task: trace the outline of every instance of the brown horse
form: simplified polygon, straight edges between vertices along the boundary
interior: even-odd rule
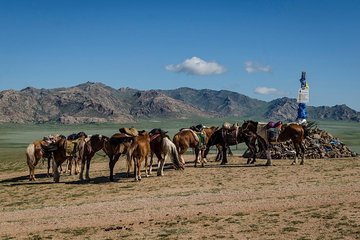
[[[185,161],[183,157],[183,155],[187,150],[189,147],[194,149],[195,151],[195,160],[194,162],[196,167],[199,162],[199,158],[202,160],[200,161],[203,167],[206,161],[207,160],[202,157],[203,155],[202,153],[205,149],[205,147],[201,147],[199,146],[200,142],[199,136],[197,134],[194,130],[190,129],[180,129],[180,131],[174,135],[173,139],[173,143],[175,144],[177,150],[182,163],[183,164],[185,165]],[[206,145],[208,141],[211,136],[215,131],[218,127],[206,127],[202,130],[205,134],[205,142],[204,144]]]
[[[152,171],[153,157],[154,153],[157,156],[158,160],[157,176],[162,176],[164,175],[163,170],[165,162],[169,155],[170,155],[171,158],[175,169],[184,169],[184,167],[180,160],[179,156],[177,152],[175,144],[172,142],[167,134],[167,132],[162,130],[163,129],[156,128],[158,129],[154,129],[149,132],[150,140],[150,146],[151,152],[150,157],[149,174],[151,175]]]
[[[105,142],[105,144],[103,150],[109,158],[110,177],[110,181],[114,182],[113,171],[114,167],[121,155],[123,155],[127,154],[129,148],[134,141],[134,137],[126,135],[127,134],[121,133],[116,133],[111,136],[109,140]],[[127,165],[128,163],[128,168],[127,173],[129,177],[130,174],[131,161],[129,162],[128,160]]]
[[[147,167],[147,159],[150,152],[150,137],[148,132],[144,131],[140,131],[138,136],[137,137],[136,136],[134,141],[129,148],[127,154],[127,160],[129,164],[133,159],[134,163],[134,169],[135,181],[141,180],[141,164],[145,159],[145,168],[146,176],[148,176]]]
[[[80,172],[79,177],[80,180],[84,180],[83,175],[85,164],[86,162],[86,169],[85,178],[86,180],[90,180],[89,174],[90,164],[91,160],[95,154],[97,152],[104,148],[105,144],[109,139],[108,137],[101,135],[97,134],[86,138],[79,142],[79,157],[81,161],[81,168]]]
[[[304,164],[304,159],[305,149],[303,141],[308,134],[308,129],[306,125],[300,125],[296,123],[292,123],[288,124],[284,124],[281,129],[280,133],[277,139],[277,142],[282,142],[286,141],[291,140],[295,148],[296,156],[292,164],[297,164],[298,158],[300,154],[301,156],[300,166]],[[271,143],[268,137],[266,124],[261,124],[254,121],[249,120],[244,122],[242,126],[246,131],[250,131],[257,134],[260,140],[261,138],[260,144],[262,149],[266,151],[267,161],[266,165],[272,165],[270,152],[269,147],[271,147]]]

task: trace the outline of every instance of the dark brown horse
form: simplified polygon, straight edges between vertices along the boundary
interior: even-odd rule
[[[221,128],[215,131],[211,136],[206,146],[206,149],[203,157],[206,158],[211,146],[216,145],[220,145],[222,154],[222,160],[220,164],[223,165],[227,163],[227,151],[231,145],[236,145],[239,143],[245,142],[251,153],[254,162],[255,161],[256,151],[256,143],[257,137],[255,133],[249,132],[243,132],[241,127],[235,127],[237,128],[229,129]],[[248,163],[251,161],[248,159]]]
[[[86,180],[90,180],[89,174],[90,164],[91,160],[95,154],[97,152],[103,149],[105,145],[105,143],[110,140],[109,139],[108,137],[101,135],[97,134],[86,138],[79,142],[79,157],[81,161],[81,168],[80,172],[79,177],[80,180],[84,180],[83,175],[84,169],[86,163],[86,169],[85,178]]]
[[[53,160],[52,164],[53,170],[53,176],[54,182],[59,182],[60,178],[60,174],[59,169],[62,163],[68,160],[74,159],[75,155],[74,146],[72,142],[68,140],[67,141],[65,136],[60,136],[58,140],[52,145],[57,148],[53,152]]]
[[[194,149],[195,151],[195,168],[197,165],[197,163],[201,162],[202,166],[204,166],[205,161],[207,160],[202,157],[203,155],[202,153],[205,149],[205,147],[208,141],[211,136],[215,131],[218,127],[206,127],[202,129],[205,134],[205,146],[199,146],[200,144],[200,140],[198,135],[194,130],[188,129],[182,129],[177,133],[175,134],[173,138],[173,142],[175,145],[179,155],[181,161],[185,166],[185,161],[183,157],[183,155],[187,150],[189,147]],[[200,157],[200,161],[199,160]]]
[[[295,148],[296,156],[292,164],[297,164],[298,158],[300,154],[301,156],[300,166],[304,164],[304,160],[305,148],[303,142],[305,138],[308,134],[308,129],[306,125],[300,125],[296,123],[286,124],[282,125],[279,136],[276,141],[278,142],[282,142],[286,141],[291,140]],[[270,152],[269,147],[271,147],[271,143],[269,138],[267,134],[267,124],[261,124],[254,121],[249,120],[244,122],[242,126],[246,131],[250,131],[256,133],[261,141],[261,147],[266,151],[267,161],[267,165],[272,165]]]
[[[150,140],[150,146],[151,152],[150,157],[149,174],[151,175],[152,171],[153,157],[154,153],[158,159],[157,177],[158,176],[162,176],[164,175],[163,170],[166,159],[170,156],[173,163],[174,168],[177,169],[184,169],[184,167],[180,160],[179,156],[177,152],[175,144],[171,141],[169,136],[168,136],[166,131],[161,130],[163,129],[156,128],[158,129],[153,129],[149,132]]]
[[[129,148],[134,141],[134,137],[126,135],[127,134],[121,133],[116,133],[111,136],[109,140],[105,142],[105,144],[103,150],[109,158],[110,177],[110,181],[114,182],[113,171],[114,167],[121,155],[123,155],[127,154]],[[128,162],[128,169],[127,171],[129,177],[130,173],[131,162]]]

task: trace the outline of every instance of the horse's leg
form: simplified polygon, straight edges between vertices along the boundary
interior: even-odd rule
[[[183,155],[186,151],[188,149],[186,148],[180,148],[179,155],[181,161],[183,165],[185,165],[185,161]]]
[[[264,164],[267,166],[272,166],[271,152],[269,147],[267,143],[263,140],[258,140],[258,142],[262,150],[264,150],[266,154],[267,162]]]
[[[222,145],[222,160],[220,164],[221,165],[226,165],[224,164],[228,163],[227,158],[227,147],[226,145]]]
[[[163,171],[165,160],[166,156],[167,157],[165,154],[165,157],[158,160],[158,163],[157,176],[162,176],[164,175]]]
[[[301,160],[300,165],[303,165],[304,163],[305,148],[303,143],[301,141],[300,145],[301,151]]]
[[[55,183],[58,183],[60,179],[60,174],[58,169],[58,165],[54,158],[53,158],[52,162],[53,172],[53,179]]]
[[[50,153],[50,156],[48,158],[48,177],[52,177],[50,176],[54,173],[53,172],[50,174],[51,163],[54,158],[54,157],[53,153]]]
[[[222,152],[221,148],[217,146],[217,154],[215,160],[216,161],[220,161],[221,160]]]
[[[145,158],[146,157],[142,156],[138,159],[137,164],[137,171],[138,179],[140,182],[141,178],[141,165],[143,161]]]
[[[149,158],[145,157],[145,167],[144,165],[145,169],[145,176],[148,177],[149,176],[148,173],[148,159]]]
[[[250,143],[248,146],[248,147],[250,151],[250,157],[248,159],[247,163],[250,164],[254,164],[256,161],[256,147],[255,147]],[[251,159],[252,156],[252,161]]]
[[[150,156],[150,160],[149,171],[149,175],[153,174],[152,173],[153,158],[154,153],[155,152],[151,151]]]
[[[140,159],[139,159],[136,157],[133,158],[134,164],[134,169],[135,181],[137,181],[141,180],[140,171]]]
[[[204,149],[201,156],[205,163],[206,161],[207,163],[207,156],[210,150],[210,149],[211,148],[206,146],[205,151]]]
[[[114,182],[113,174],[113,170],[116,162],[115,158],[112,154],[112,156],[109,156],[109,163],[110,175],[109,177],[111,182]]]
[[[195,159],[194,164],[195,162],[195,167],[197,167],[197,163],[201,163],[200,162],[199,156],[200,150],[199,148],[195,147],[194,152],[195,150]]]
[[[296,154],[294,161],[292,162],[292,166],[293,165],[297,164],[298,160],[299,151],[300,151],[298,144],[293,141],[293,144],[295,148]]]
[[[66,174],[69,170],[69,175],[70,175],[73,173],[71,172],[72,168],[72,158],[71,157],[67,159],[67,165],[65,171]]]
[[[79,174],[80,170],[79,167],[81,159],[80,157],[76,158],[77,157],[74,158],[75,162],[75,175]]]
[[[83,178],[83,174],[85,166],[85,160],[86,160],[84,155],[81,159],[81,167],[79,177],[79,178],[82,182],[84,179]]]
[[[93,156],[87,156],[86,159],[86,171],[85,178],[86,180],[90,180],[89,173],[90,165],[92,157]]]

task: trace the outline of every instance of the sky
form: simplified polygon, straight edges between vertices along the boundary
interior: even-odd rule
[[[261,100],[269,101],[283,97],[296,98],[300,83],[301,72],[305,71],[310,90],[310,106],[330,106],[344,104],[360,112],[360,13],[360,1],[356,0],[335,1],[331,0],[281,0],[250,0],[246,1],[236,0],[180,0],[142,0],[0,0],[0,91],[9,89],[20,90],[27,87],[44,88],[70,87],[86,82],[100,82],[113,88],[128,87],[141,90],[158,89],[175,89],[181,87],[188,87],[197,89],[230,90]]]

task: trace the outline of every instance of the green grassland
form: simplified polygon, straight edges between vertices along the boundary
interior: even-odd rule
[[[163,120],[159,119],[143,120],[135,123],[123,124],[110,123],[96,124],[83,124],[67,125],[51,123],[43,124],[0,124],[0,171],[10,171],[26,170],[25,154],[25,150],[28,144],[37,139],[41,139],[45,136],[58,133],[66,136],[72,133],[83,131],[90,135],[93,134],[101,134],[109,136],[117,132],[120,127],[134,127],[140,130],[150,130],[154,128],[161,128],[169,132],[171,137],[181,128],[201,123],[208,126],[221,126],[224,121],[231,122],[237,122],[241,123],[243,120],[232,118],[214,118],[210,119],[194,118],[192,119],[169,119]],[[360,153],[360,123],[341,121],[321,121],[317,123],[320,129],[325,130],[338,138],[354,151]],[[245,149],[244,144],[239,144],[237,151],[242,153]],[[106,161],[104,157],[97,155],[94,161]]]

